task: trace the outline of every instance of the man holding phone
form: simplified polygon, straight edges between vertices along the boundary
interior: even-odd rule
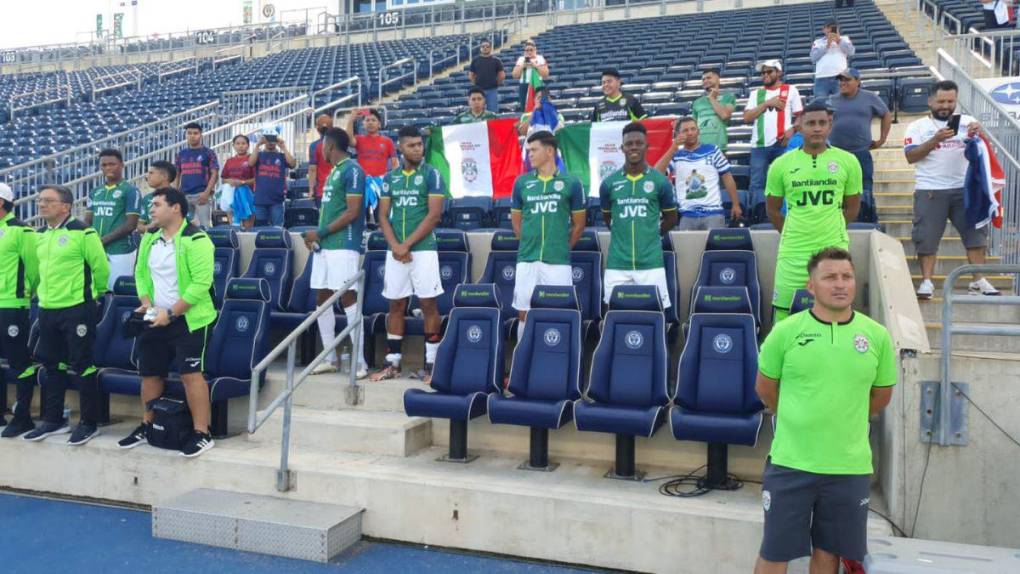
[[[922,274],[922,280],[916,292],[918,299],[929,300],[935,292],[932,277],[937,259],[937,253],[948,219],[959,233],[970,264],[984,264],[987,241],[987,226],[977,229],[967,223],[964,199],[964,182],[969,163],[964,156],[965,140],[980,136],[981,126],[973,117],[956,113],[958,88],[954,81],[935,82],[930,88],[928,102],[931,115],[911,122],[905,133],[904,150],[907,161],[915,166],[914,218],[912,236]],[[995,296],[1001,293],[979,274],[975,274],[968,288],[970,294]]]
[[[250,155],[248,162],[251,167],[255,168],[255,187],[254,192],[256,225],[269,225],[280,227],[284,226],[284,203],[288,170],[296,166],[296,161],[288,149],[284,141],[275,133],[266,133],[259,140],[256,153]]]

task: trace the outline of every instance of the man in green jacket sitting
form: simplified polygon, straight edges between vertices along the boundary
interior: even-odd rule
[[[214,274],[214,246],[204,231],[187,221],[188,205],[186,196],[178,190],[167,187],[153,192],[150,213],[155,228],[143,236],[135,269],[136,286],[141,305],[137,311],[144,311],[151,324],[137,339],[139,354],[139,371],[142,377],[141,399],[143,406],[162,395],[170,364],[177,358],[188,406],[193,418],[194,431],[181,449],[182,456],[196,457],[215,445],[209,431],[211,411],[209,390],[203,374],[203,359],[208,333],[217,316],[210,291]],[[154,414],[146,409],[141,425],[118,443],[121,448],[131,448],[145,442]]]

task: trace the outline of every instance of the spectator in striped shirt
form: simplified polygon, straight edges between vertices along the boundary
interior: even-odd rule
[[[735,181],[730,171],[730,164],[716,144],[701,143],[699,125],[693,117],[684,117],[678,123],[678,132],[671,146],[655,165],[657,171],[670,174],[673,178],[681,218],[679,224],[679,230],[707,230],[726,226],[725,212],[720,192],[720,181],[724,186],[731,202],[730,217],[735,221],[740,220],[742,213]]]
[[[750,91],[743,115],[744,122],[753,126],[751,139],[750,174],[750,202],[753,222],[765,221],[765,184],[769,167],[774,160],[784,153],[787,144],[794,133],[795,120],[804,107],[797,88],[782,81],[782,63],[778,60],[766,60],[755,66],[763,78],[763,86]]]

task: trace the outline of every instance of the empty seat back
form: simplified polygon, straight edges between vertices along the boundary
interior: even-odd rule
[[[735,250],[754,251],[750,230],[746,228],[718,228],[709,231],[706,240],[705,251]]]
[[[464,197],[453,199],[450,203],[449,211],[453,227],[463,230],[471,230],[485,227],[489,222],[489,215],[492,210],[492,199],[488,197]]]
[[[760,411],[763,406],[754,389],[757,370],[757,344],[753,317],[748,314],[739,315],[719,314],[699,314],[692,316],[687,341],[679,363],[676,404],[682,408],[701,413],[712,413],[722,415],[747,415]]]
[[[132,356],[135,338],[125,338],[123,326],[124,322],[140,304],[136,290],[134,278],[130,276],[121,276],[115,282],[113,292],[104,310],[102,318],[97,324],[94,351],[95,365],[99,368],[114,368],[133,370]]]
[[[229,228],[210,228],[207,233],[214,245],[214,276],[213,285],[215,306],[220,307],[224,297],[226,285],[229,280],[239,275],[240,254],[238,250],[238,238],[236,232]]]
[[[577,291],[577,298],[584,321],[599,321],[602,317],[602,280],[601,253],[596,251],[572,251],[571,256],[572,278],[573,284]]]
[[[504,374],[504,338],[501,334],[501,323],[496,285],[487,284],[465,284],[457,287],[454,296],[454,308],[450,314],[446,332],[437,352],[431,385],[434,390],[441,393],[464,395],[477,392],[487,393],[500,391]]]
[[[500,308],[504,316],[514,315],[515,311],[512,306],[516,275],[518,241],[512,231],[500,231],[493,233],[490,245],[490,250],[482,276],[479,282],[495,284],[498,288]]]
[[[727,251],[707,251],[703,254],[701,264],[697,278],[693,286],[695,292],[698,287],[706,286],[721,287],[746,287],[751,300],[752,310],[756,321],[760,325],[760,288],[758,280],[755,253],[748,251]]]
[[[792,314],[809,309],[813,306],[814,300],[814,296],[806,289],[800,289],[795,291],[791,305],[790,314]]]
[[[602,336],[593,356],[588,396],[597,403],[625,407],[649,408],[664,405],[668,399],[667,380],[667,356],[664,315],[659,310],[659,300],[654,287],[625,285],[616,288],[613,293],[613,300],[627,301],[628,305],[641,301],[640,310],[611,308],[605,317]]]
[[[250,380],[252,368],[267,354],[269,340],[268,335],[271,293],[270,284],[265,279],[257,278],[253,279],[235,278],[228,282],[224,304],[210,336],[205,356],[205,371],[214,377],[229,377],[244,380]]]
[[[514,351],[509,381],[509,391],[516,397],[548,401],[575,400],[581,397],[582,322],[574,287],[564,286],[547,286],[536,288],[531,301],[531,309],[522,337]]]
[[[253,279],[265,279],[270,289],[270,308],[282,310],[289,294],[293,257],[290,234],[284,229],[269,229],[257,232],[255,246],[250,263],[243,277]]]

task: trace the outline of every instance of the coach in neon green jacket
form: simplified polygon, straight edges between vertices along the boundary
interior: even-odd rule
[[[188,222],[188,199],[181,191],[171,188],[162,188],[153,192],[150,213],[155,228],[143,236],[135,268],[136,290],[150,324],[136,339],[139,373],[142,377],[141,397],[143,408],[162,395],[171,364],[176,361],[195,429],[180,448],[181,455],[194,458],[214,446],[209,427],[211,415],[210,394],[204,376],[204,356],[209,330],[217,315],[213,302],[212,291],[214,272],[214,246],[205,232]],[[121,448],[130,448],[146,441],[151,430],[155,415],[146,409],[141,424],[118,443]]]
[[[176,267],[180,298],[192,306],[183,314],[189,331],[195,331],[215,322],[217,314],[212,298],[214,259],[215,248],[207,234],[198,227],[186,222],[177,231],[173,238]],[[139,298],[147,297],[152,302],[154,294],[154,283],[148,263],[153,244],[162,237],[162,230],[158,228],[143,235],[135,270],[136,287]]]
[[[46,223],[38,232],[37,247],[39,278],[37,293],[40,308],[38,322],[39,339],[35,355],[45,368],[46,380],[42,388],[43,402],[43,422],[23,437],[27,441],[39,441],[51,435],[72,432],[68,444],[83,445],[99,433],[100,397],[93,356],[95,336],[97,302],[106,290],[109,266],[100,238],[95,229],[86,226],[71,215],[74,197],[70,189],[57,185],[43,187],[37,197],[39,213]],[[72,431],[64,417],[64,399],[69,377],[79,388],[80,422]]]

